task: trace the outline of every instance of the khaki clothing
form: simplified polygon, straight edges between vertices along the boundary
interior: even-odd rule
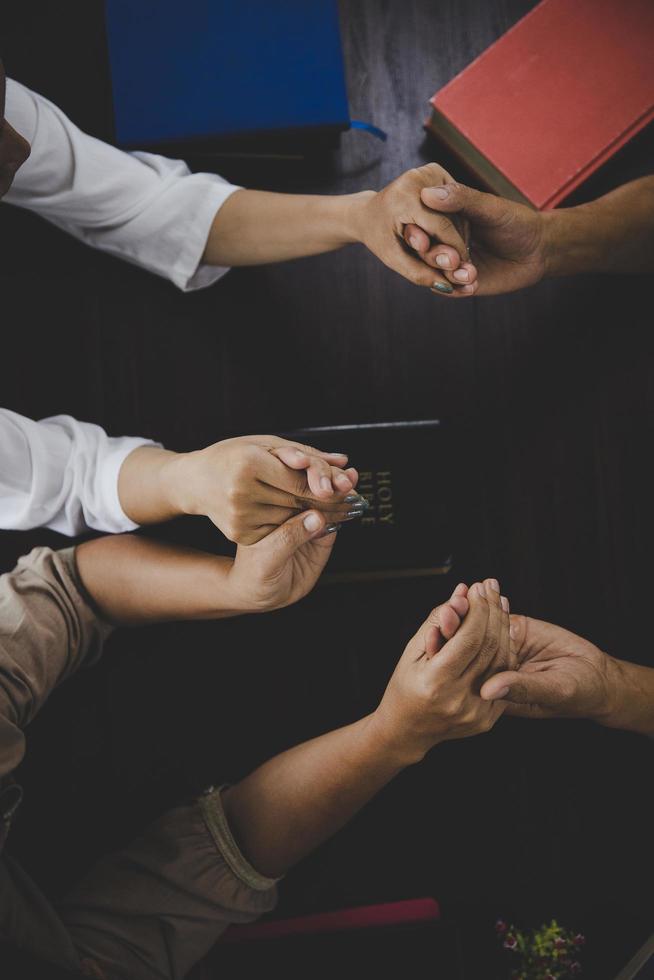
[[[89,975],[126,980],[180,980],[211,947],[230,922],[249,922],[276,905],[275,882],[258,874],[241,855],[226,822],[218,789],[210,788],[201,798],[168,811],[133,843],[99,861],[56,909],[4,850],[0,856],[0,938],[73,970],[83,968]],[[94,664],[112,627],[99,616],[78,577],[73,549],[56,552],[40,547],[20,560],[15,570],[0,579],[0,824],[6,837],[21,792],[9,779],[25,753],[24,729],[57,685],[81,667]]]

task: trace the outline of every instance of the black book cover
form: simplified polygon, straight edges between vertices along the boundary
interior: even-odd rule
[[[322,581],[350,581],[446,574],[452,565],[451,512],[445,489],[447,482],[438,478],[442,470],[442,460],[447,458],[444,446],[445,432],[439,420],[348,425],[301,429],[281,435],[323,450],[348,453],[350,463],[360,474],[357,490],[367,498],[370,506],[363,518],[357,518],[342,527]]]

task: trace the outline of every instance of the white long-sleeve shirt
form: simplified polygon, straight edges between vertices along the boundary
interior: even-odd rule
[[[114,532],[132,530],[137,526],[124,513],[118,495],[118,475],[124,459],[138,446],[152,444],[149,440],[129,437],[111,438],[97,425],[78,421],[65,414],[37,422],[5,409],[0,409],[0,529],[23,530],[44,526],[68,535],[76,535],[90,529]]]
[[[2,200],[34,211],[82,241],[131,262],[171,280],[184,291],[211,285],[228,270],[200,264],[214,216],[225,201],[238,187],[211,173],[191,174],[185,162],[149,153],[126,153],[80,131],[57,106],[13,80],[7,78],[5,115],[9,123],[31,143],[31,155],[16,173],[13,185]]]
[[[228,270],[199,264],[215,214],[237,187],[212,174],[191,174],[185,163],[146,153],[125,153],[80,131],[57,106],[13,80],[7,80],[6,119],[31,145],[31,155],[17,173],[13,185],[3,201],[32,210],[84,242],[166,277],[184,291],[211,285]],[[0,408],[0,528],[22,530],[42,525],[72,536],[91,529],[113,532],[129,531],[136,526],[122,511],[116,487],[122,462],[133,449],[150,441],[136,438],[109,438],[101,428],[63,415],[37,422]]]

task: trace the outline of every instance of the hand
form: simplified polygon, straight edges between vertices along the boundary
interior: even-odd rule
[[[402,766],[418,761],[438,742],[477,734],[490,730],[505,709],[503,703],[484,701],[479,695],[481,684],[490,674],[514,665],[510,649],[508,600],[500,595],[498,583],[492,578],[468,588],[464,585],[458,585],[448,603],[435,609],[409,643],[400,659],[375,715],[375,724]]]
[[[476,281],[471,278],[467,266],[461,263],[460,254],[448,241],[432,231],[420,221],[407,225],[404,232],[405,241],[412,245],[417,255],[426,263],[448,269],[445,275],[451,284],[461,283],[461,272],[468,273],[465,280],[467,286],[455,291],[451,296],[488,295],[509,292],[537,283],[546,274],[548,249],[546,230],[552,217],[495,195],[478,191],[459,183],[451,182],[445,186],[424,188],[421,193],[422,203],[435,212],[464,218],[470,225],[470,256],[477,273]]]
[[[467,263],[467,247],[457,219],[436,213],[421,200],[421,191],[431,186],[444,184],[452,180],[448,172],[434,162],[408,171],[377,193],[371,192],[353,198],[352,207],[356,209],[354,225],[356,240],[361,242],[386,265],[415,284],[451,292],[453,287],[441,272],[429,267],[431,263],[423,261],[423,255],[412,254],[405,244],[411,244],[406,229],[420,227],[419,234],[427,240],[428,235],[449,246],[448,253],[455,253],[457,263],[470,270],[470,282],[474,281],[477,272]]]
[[[347,458],[344,454],[322,452],[311,447],[277,437],[262,435],[224,440],[197,452],[170,457],[166,473],[177,508],[184,513],[208,516],[229,539],[239,544],[252,545],[302,510],[319,506],[331,523],[340,523],[362,514],[366,506],[364,499],[353,491],[359,478],[356,469],[346,468]]]
[[[517,716],[535,718],[568,717],[586,718],[601,721],[607,719],[612,709],[613,693],[613,667],[615,661],[591,643],[569,631],[552,624],[522,616],[513,615],[511,619],[511,646],[518,663],[516,670],[498,673],[485,683],[481,691],[482,698],[491,701],[500,697],[507,705],[507,713]]]
[[[236,611],[254,613],[274,610],[294,603],[310,592],[325,567],[335,542],[337,525],[327,524],[323,514],[314,509],[290,519],[253,545],[239,545],[234,561],[228,576],[227,589],[232,598],[229,604]]]

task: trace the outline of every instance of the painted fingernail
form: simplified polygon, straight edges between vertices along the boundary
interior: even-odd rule
[[[363,507],[359,509],[352,509],[346,513],[346,519],[350,519],[363,516],[364,511]]]
[[[458,269],[452,273],[453,277],[458,281],[467,282],[469,277],[469,271],[462,269]]]
[[[324,530],[324,535],[337,532],[341,526],[338,522],[334,524],[331,524],[326,526]]]
[[[447,187],[443,186],[439,186],[437,187],[429,188],[430,192],[435,196],[443,200],[445,200],[449,195],[449,191]]]
[[[303,522],[304,526],[307,531],[312,532],[316,531],[320,526],[321,522],[319,516],[314,513],[310,513],[304,518]]]
[[[451,262],[449,256],[445,254],[441,253],[436,256],[436,263],[439,267],[447,269],[451,268]]]
[[[453,287],[448,283],[434,282],[430,290],[444,294],[451,294],[453,291]]]
[[[332,492],[333,490],[331,481],[328,477],[324,476],[320,478],[320,485],[321,489],[327,492]]]
[[[510,608],[509,599],[505,596],[501,596],[500,598],[500,602],[503,610],[508,613]]]
[[[352,493],[347,495],[344,499],[344,503],[353,503],[358,502],[363,499],[358,493]]]
[[[496,592],[500,593],[500,587],[499,582],[494,578],[492,578],[488,580],[489,587]]]

